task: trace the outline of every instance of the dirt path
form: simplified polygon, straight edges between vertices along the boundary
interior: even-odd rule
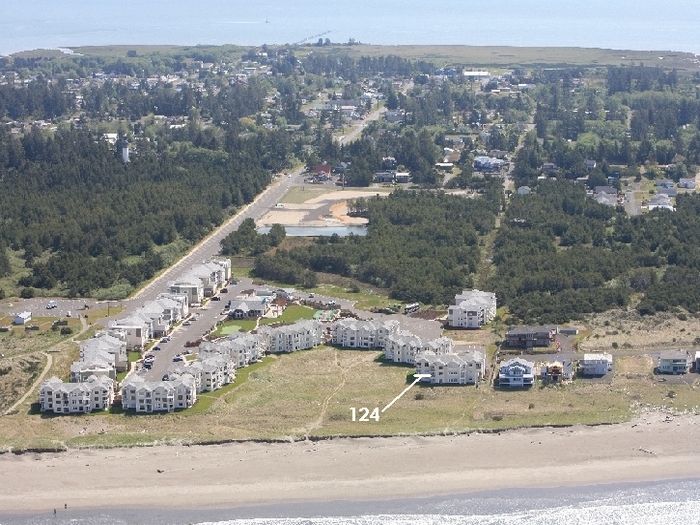
[[[341,380],[339,384],[333,390],[324,400],[321,406],[321,411],[317,419],[304,429],[307,436],[311,431],[319,429],[322,425],[324,420],[330,403],[333,398],[346,384],[348,374],[353,368],[355,366],[362,363],[362,359],[359,359],[354,361],[346,368],[342,371]],[[337,355],[338,350],[336,350],[336,364],[340,364]]]
[[[46,364],[44,368],[37,378],[23,396],[5,411],[4,416],[13,412],[26,401],[29,396],[37,389],[48,373],[53,363],[53,359],[51,355],[43,351],[39,352],[46,357]]]
[[[77,343],[77,338],[90,329],[90,326],[85,318],[81,315],[80,319],[81,325],[81,331],[70,338],[57,343],[45,351],[38,352],[46,357],[46,364],[44,368],[37,378],[22,396],[19,400],[18,400],[3,413],[3,415],[7,415],[18,409],[39,387],[51,369],[53,362],[53,358],[51,353],[59,352],[58,347],[69,343]],[[35,355],[33,353],[26,355]]]

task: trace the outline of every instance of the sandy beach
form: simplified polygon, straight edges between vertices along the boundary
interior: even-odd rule
[[[73,450],[65,453],[0,455],[0,513],[33,513],[65,505],[78,509],[120,507],[178,508],[232,508],[249,505],[307,501],[396,499],[514,488],[553,487],[700,478],[700,455],[697,444],[699,416],[668,417],[651,413],[631,423],[609,426],[535,429],[486,434],[422,437],[363,438],[275,444],[249,443],[189,447],[169,446],[99,450]]]

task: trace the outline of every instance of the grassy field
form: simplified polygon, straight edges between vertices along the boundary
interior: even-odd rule
[[[501,429],[528,426],[610,423],[628,420],[638,406],[668,407],[683,411],[699,411],[700,391],[689,376],[687,382],[669,383],[651,375],[651,359],[645,356],[620,357],[611,381],[578,380],[566,386],[537,386],[525,391],[498,391],[488,386],[440,387],[416,386],[381,416],[380,422],[352,422],[350,408],[382,408],[404,389],[413,370],[409,367],[382,364],[379,352],[342,350],[322,346],[313,350],[266,358],[263,362],[238,371],[236,383],[216,393],[202,395],[195,409],[171,414],[140,416],[125,414],[101,414],[95,417],[66,416],[49,417],[23,412],[5,417],[0,430],[0,448],[42,446],[136,445],[157,442],[207,442],[238,439],[285,439],[312,436],[409,434],[416,433],[449,433],[480,429]]]
[[[282,198],[280,202],[292,204],[301,204],[311,199],[337,190],[339,188],[327,186],[311,185],[310,185],[292,187]]]
[[[397,304],[396,300],[389,298],[386,294],[361,283],[355,292],[353,288],[347,288],[333,284],[325,284],[325,283],[306,291],[326,296],[354,301],[357,308],[367,310],[374,308],[382,308]]]
[[[278,318],[263,318],[260,322],[261,325],[279,324],[291,324],[301,320],[312,319],[317,310],[303,305],[291,304],[285,310]]]
[[[261,318],[259,325],[284,324],[291,324],[299,320],[306,319],[312,319],[316,310],[302,305],[293,304],[286,308],[282,315],[276,318]],[[233,319],[222,322],[215,331],[211,333],[211,338],[223,337],[241,331],[247,332],[253,330],[256,325],[256,319]]]
[[[640,63],[647,65],[661,65],[680,69],[697,70],[698,66],[692,62],[694,57],[691,53],[660,51],[640,51],[569,47],[525,47],[491,46],[411,45],[387,46],[359,45],[350,47],[338,47],[320,48],[314,52],[335,52],[348,53],[352,56],[376,56],[395,55],[403,58],[425,60],[439,65],[454,64],[465,64],[502,67],[517,65],[636,65]]]
[[[61,335],[60,330],[52,331],[50,326],[57,318],[45,317],[35,317],[27,326],[32,325],[38,326],[40,330],[26,330],[25,326],[13,326],[9,332],[0,332],[0,351],[7,358],[19,355],[29,354],[45,350],[70,337],[70,335]],[[68,326],[72,329],[74,334],[79,332],[81,327],[79,319],[72,318],[68,320]],[[12,318],[8,316],[0,318],[0,326],[5,326],[11,324]]]
[[[11,250],[7,250],[7,252],[10,264],[10,273],[6,276],[0,278],[0,289],[4,290],[6,297],[18,297],[21,289],[21,287],[17,286],[17,281],[21,278],[31,274],[31,270],[25,267],[24,259],[22,257],[23,252]]]

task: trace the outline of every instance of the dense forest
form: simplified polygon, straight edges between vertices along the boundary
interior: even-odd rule
[[[582,186],[562,181],[547,181],[539,184],[536,193],[513,197],[495,243],[494,261],[497,271],[491,283],[499,298],[518,319],[530,322],[564,322],[590,312],[599,312],[628,304],[635,293],[638,297],[637,308],[642,313],[651,313],[680,306],[693,312],[700,309],[700,195],[679,197],[677,212],[658,210],[642,216],[630,218],[623,213],[599,204],[587,197]]]
[[[77,130],[59,130],[53,137],[34,131],[19,139],[0,133],[0,179],[3,189],[0,193],[0,243],[22,252],[27,265],[34,271],[20,283],[24,287],[65,289],[69,295],[87,295],[95,290],[123,283],[134,285],[148,278],[164,264],[159,254],[161,249],[176,241],[191,244],[224,219],[231,209],[251,200],[270,180],[270,169],[277,169],[284,158],[273,160],[269,155],[280,147],[272,144],[276,136],[257,135],[246,139],[231,137],[226,149],[214,150],[194,146],[191,142],[174,143],[169,147],[144,139],[132,145],[139,151],[129,164],[123,164],[109,143],[95,140],[93,133]]]
[[[254,273],[260,277],[289,281],[290,274],[306,271],[327,272],[356,278],[364,282],[389,289],[391,297],[404,301],[421,301],[427,303],[445,303],[459,290],[472,284],[471,277],[480,261],[479,238],[493,229],[497,210],[500,206],[500,188],[484,198],[467,199],[442,193],[406,191],[397,191],[385,198],[378,197],[354,202],[354,212],[369,219],[367,236],[319,238],[312,246],[288,251],[278,250],[274,256],[261,256],[256,261]]]

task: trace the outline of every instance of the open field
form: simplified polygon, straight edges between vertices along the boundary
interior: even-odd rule
[[[259,325],[284,324],[291,324],[301,320],[307,320],[312,319],[317,310],[303,305],[291,304],[285,310],[279,317],[273,318],[262,318]]]
[[[36,352],[31,354],[19,355],[13,358],[0,358],[0,415],[9,408],[18,399],[22,396],[27,389],[35,380],[45,366],[46,358],[41,352]]]
[[[345,52],[354,57],[395,55],[403,58],[429,61],[437,65],[450,64],[468,64],[490,66],[537,65],[635,65],[642,63],[647,66],[656,65],[694,71],[698,70],[698,64],[694,63],[694,55],[690,53],[663,51],[640,51],[569,47],[531,47],[483,46],[417,45],[379,46],[366,45],[321,48],[324,52]]]
[[[641,316],[635,310],[612,310],[608,312],[593,315],[586,319],[586,324],[590,327],[591,333],[580,345],[582,351],[611,351],[614,344],[621,349],[631,351],[635,349],[642,351],[649,347],[680,346],[700,345],[700,315],[687,313],[658,313],[653,316]]]
[[[0,353],[8,357],[32,353],[48,349],[63,340],[68,339],[71,335],[60,335],[60,329],[52,332],[51,325],[57,318],[43,317],[35,317],[27,326],[33,325],[39,326],[39,330],[26,330],[26,326],[13,326],[9,332],[0,332]],[[68,327],[72,329],[74,334],[80,331],[81,326],[79,319],[73,319],[68,320]],[[12,317],[4,317],[0,319],[0,326],[5,326],[11,324]]]
[[[693,383],[666,384],[650,374],[650,360],[645,355],[622,358],[610,383],[579,380],[570,385],[555,387],[536,386],[527,391],[497,391],[488,386],[440,387],[416,386],[383,415],[379,422],[360,423],[350,421],[351,407],[382,408],[405,387],[413,371],[411,367],[383,364],[377,351],[355,351],[321,347],[317,349],[267,359],[261,364],[239,371],[236,384],[202,398],[204,402],[193,410],[170,414],[143,416],[104,413],[91,416],[63,416],[55,417],[27,414],[28,404],[17,414],[4,417],[0,432],[0,448],[107,446],[146,444],[155,442],[190,443],[245,439],[285,439],[309,436],[378,435],[463,432],[473,429],[499,429],[534,426],[610,423],[629,420],[637,408],[658,407],[693,412],[700,410],[700,389]]]
[[[397,301],[388,297],[385,292],[371,287],[361,282],[357,288],[349,288],[335,284],[330,284],[322,283],[316,287],[304,291],[335,298],[343,299],[354,302],[356,308],[364,310],[369,310],[373,308],[385,308],[397,304]]]

